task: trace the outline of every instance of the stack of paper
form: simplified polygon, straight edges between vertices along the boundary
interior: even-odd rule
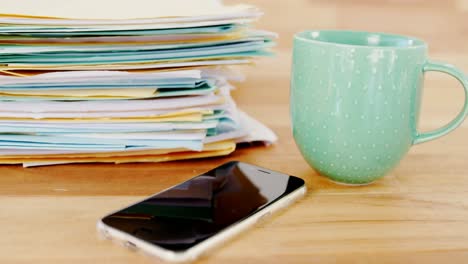
[[[266,50],[273,45],[274,34],[252,29],[250,24],[261,15],[256,8],[244,5],[224,6],[212,0],[183,1],[174,0],[90,1],[24,0],[3,2],[0,11],[0,163],[9,164],[21,163],[25,166],[82,162],[154,162],[231,154],[237,142],[253,140],[273,141],[277,138],[270,130],[238,110],[230,95],[231,86],[227,81],[241,78],[238,74],[228,69],[227,65],[250,63],[253,57],[271,54]]]

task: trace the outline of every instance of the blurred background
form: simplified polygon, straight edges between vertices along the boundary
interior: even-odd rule
[[[275,121],[265,116],[273,112],[279,115],[288,115],[289,79],[293,33],[308,29],[346,29],[372,31],[411,35],[425,40],[429,45],[429,55],[432,59],[452,63],[468,73],[468,0],[300,0],[282,1],[260,0],[224,0],[225,4],[246,3],[255,5],[263,10],[265,14],[257,24],[257,28],[265,29],[279,33],[278,45],[275,49],[277,55],[274,59],[268,58],[262,59],[255,69],[244,69],[248,74],[247,79],[233,95],[238,95],[252,92],[250,97],[244,96],[238,101],[241,107],[274,128],[288,126],[288,124],[274,123]],[[463,100],[463,92],[458,81],[444,74],[432,72],[426,75],[424,95],[420,123],[420,128],[424,131],[442,126],[454,117],[461,108]],[[254,95],[265,89],[272,89],[269,98],[260,98]],[[268,78],[277,80],[275,87],[266,87]],[[259,109],[263,107],[270,107],[272,100],[276,103],[276,109]],[[463,133],[462,129],[453,133]],[[441,104],[441,100],[450,104]],[[463,126],[468,126],[466,122]]]

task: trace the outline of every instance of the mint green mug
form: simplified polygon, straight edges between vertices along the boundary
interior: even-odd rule
[[[383,176],[396,166],[412,145],[421,143],[438,138],[452,131],[462,123],[468,111],[466,99],[468,91],[468,84],[462,72],[448,64],[430,61],[427,56],[427,44],[421,40],[411,37],[379,33],[331,30],[303,31],[295,35],[294,41],[290,104],[294,139],[306,161],[321,174],[336,182],[348,184],[367,184]],[[421,99],[424,73],[428,71],[443,72],[453,76],[461,82],[465,90],[465,101],[462,111],[446,126],[428,133],[418,133],[417,128]]]

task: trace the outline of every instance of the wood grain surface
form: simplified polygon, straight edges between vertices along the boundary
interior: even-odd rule
[[[240,107],[275,130],[279,136],[279,143],[270,147],[257,146],[239,149],[229,157],[154,164],[96,165],[91,164],[55,166],[24,169],[18,166],[0,166],[0,263],[30,263],[41,264],[64,263],[152,263],[152,259],[98,239],[94,224],[104,214],[187,179],[229,160],[242,160],[305,178],[310,191],[305,199],[261,225],[247,232],[198,263],[468,263],[468,123],[442,139],[414,147],[397,168],[384,178],[372,185],[361,187],[346,187],[335,185],[319,175],[307,165],[297,150],[291,134],[288,103],[292,35],[297,31],[314,28],[337,28],[381,31],[413,35],[429,41],[431,58],[450,62],[468,72],[468,1],[444,0],[302,0],[280,1],[257,0],[245,2],[255,4],[265,11],[265,17],[258,23],[258,27],[278,32],[280,36],[276,58],[263,59],[254,67],[243,68],[248,74],[247,81],[238,84],[234,95]],[[424,99],[420,127],[424,131],[442,126],[455,116],[463,103],[463,92],[458,83],[447,75],[431,73],[426,77]]]

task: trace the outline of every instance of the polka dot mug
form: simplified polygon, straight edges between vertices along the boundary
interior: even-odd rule
[[[450,132],[462,123],[468,111],[466,100],[468,84],[463,73],[451,65],[430,61],[427,56],[427,45],[424,41],[411,37],[381,33],[331,30],[305,31],[295,35],[294,40],[290,106],[295,141],[306,161],[321,174],[337,182],[347,184],[368,184],[383,176],[396,166],[412,145],[435,139]],[[432,132],[422,133],[416,131],[421,101],[423,78],[426,71],[443,72],[453,76],[461,82],[465,90],[465,101],[462,111],[447,125]]]

